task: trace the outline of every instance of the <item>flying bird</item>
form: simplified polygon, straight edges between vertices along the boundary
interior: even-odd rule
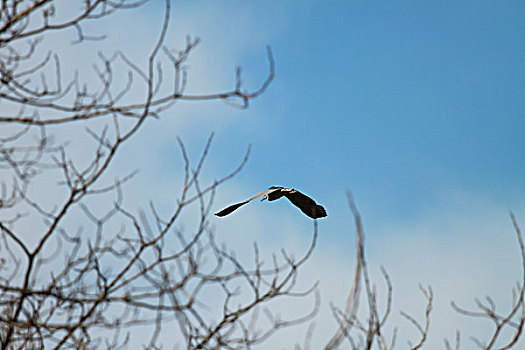
[[[214,214],[217,216],[222,217],[227,215],[256,198],[263,196],[261,201],[265,200],[272,201],[276,200],[284,196],[302,211],[306,215],[314,219],[325,217],[328,216],[323,206],[319,205],[311,198],[293,188],[287,188],[279,186],[273,186],[254,195],[245,201],[231,205],[220,211]]]

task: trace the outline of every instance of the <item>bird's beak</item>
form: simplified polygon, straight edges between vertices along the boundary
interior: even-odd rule
[[[290,191],[290,193],[296,193],[297,191],[297,189],[296,191],[293,187]]]
[[[261,202],[268,198],[268,195],[264,195],[261,200]]]

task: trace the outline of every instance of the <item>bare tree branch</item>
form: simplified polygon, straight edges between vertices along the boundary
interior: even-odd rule
[[[455,302],[451,303],[453,309],[460,314],[471,317],[487,319],[493,322],[494,329],[488,340],[484,341],[474,337],[470,338],[480,349],[511,349],[517,343],[521,336],[525,322],[525,307],[524,303],[525,289],[525,247],[522,233],[514,214],[511,211],[510,216],[517,239],[520,251],[522,274],[521,280],[512,291],[513,298],[510,311],[506,314],[498,312],[495,302],[488,296],[483,300],[476,299],[476,303],[478,310],[474,311],[468,310],[458,306]],[[505,339],[503,337],[504,330],[508,330],[509,338]],[[457,343],[459,345],[459,335]]]

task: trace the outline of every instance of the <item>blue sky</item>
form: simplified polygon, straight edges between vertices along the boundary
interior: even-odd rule
[[[349,2],[342,2],[337,5],[327,6],[317,2],[308,10],[290,11],[288,27],[273,44],[279,66],[275,89],[282,108],[282,128],[290,131],[274,142],[274,147],[265,147],[264,163],[280,156],[294,158],[303,167],[316,164],[313,177],[335,189],[352,188],[360,198],[370,195],[382,197],[381,204],[395,208],[399,215],[413,215],[430,201],[435,200],[435,193],[445,186],[456,186],[503,199],[523,197],[525,185],[524,140],[520,135],[523,128],[525,73],[522,63],[525,57],[524,28],[522,21],[523,12],[511,6],[499,7],[462,2],[445,5],[441,2],[430,5],[426,2],[385,5]],[[289,142],[289,154],[278,153]],[[283,158],[283,171],[289,171]]]
[[[217,131],[218,157],[225,154],[224,162],[238,158],[247,144],[254,145],[250,163],[237,180],[255,190],[274,184],[295,186],[329,203],[330,213],[343,204],[345,189],[351,189],[367,211],[378,221],[384,215],[409,220],[416,217],[445,196],[446,191],[462,191],[488,197],[512,209],[525,195],[524,129],[525,55],[525,27],[522,20],[525,8],[520,2],[497,3],[484,1],[436,2],[379,2],[349,1],[331,2],[329,6],[321,2],[276,2],[202,1],[175,5],[172,31],[181,38],[188,34],[199,36],[203,42],[194,55],[206,63],[213,62],[210,69],[224,78],[218,86],[230,88],[234,65],[244,67],[246,87],[256,87],[266,74],[265,44],[271,45],[276,59],[276,78],[266,94],[253,102],[249,111],[239,111],[214,105],[186,107],[197,112],[192,119],[194,125],[182,137],[202,139],[210,132]],[[194,89],[208,91],[205,78]],[[201,68],[190,60],[191,74]],[[218,110],[227,116],[212,117],[213,112]],[[209,61],[199,56],[212,55]]]
[[[406,1],[394,2],[334,1],[328,6],[320,1],[188,1],[174,2],[167,47],[180,48],[187,34],[200,37],[202,41],[189,60],[189,92],[212,92],[232,88],[235,65],[243,67],[245,87],[256,88],[268,73],[264,46],[271,45],[276,61],[276,77],[266,93],[252,102],[250,109],[240,111],[221,103],[181,104],[167,112],[162,124],[151,121],[151,133],[160,132],[180,136],[198,149],[210,132],[216,132],[216,174],[210,173],[212,178],[233,167],[249,143],[253,146],[251,161],[237,180],[256,190],[274,184],[296,186],[317,197],[329,194],[330,207],[339,207],[345,191],[350,188],[361,203],[371,210],[389,213],[394,209],[396,217],[409,219],[418,215],[450,189],[483,195],[501,202],[510,209],[525,196],[524,123],[525,95],[525,26],[522,21],[525,7],[520,1],[492,2],[487,1],[425,2]],[[154,1],[140,11],[126,11],[114,17],[107,33],[109,43],[105,52],[110,53],[117,47],[133,56],[144,56],[158,28],[163,1]],[[159,144],[162,166],[176,162],[175,137],[165,137],[165,144]],[[95,58],[100,41],[84,45]],[[135,28],[128,26],[131,15]]]
[[[442,346],[443,337],[454,337],[456,327],[483,334],[484,326],[451,313],[449,303],[453,299],[468,303],[489,293],[504,304],[520,274],[519,256],[507,211],[514,210],[521,224],[525,224],[525,117],[525,3],[521,1],[335,1],[223,1],[175,1],[167,46],[180,49],[187,34],[200,37],[202,41],[187,64],[190,71],[188,92],[216,92],[233,88],[234,66],[241,65],[246,88],[257,88],[267,74],[266,45],[273,47],[277,75],[265,94],[252,101],[249,110],[238,110],[221,102],[177,104],[156,120],[149,120],[143,132],[124,148],[116,171],[122,174],[139,167],[140,173],[130,184],[127,200],[133,208],[143,206],[150,198],[169,206],[180,184],[181,159],[175,136],[183,137],[192,156],[198,155],[210,133],[215,131],[215,140],[202,177],[215,180],[236,167],[249,143],[252,147],[251,158],[242,173],[218,190],[214,206],[219,209],[272,185],[293,186],[310,195],[326,207],[329,216],[320,222],[320,240],[306,271],[304,284],[319,280],[324,299],[313,344],[323,344],[335,327],[327,303],[344,304],[354,257],[352,221],[346,203],[345,190],[353,192],[364,219],[372,275],[379,277],[377,265],[384,264],[391,275],[395,292],[395,309],[423,311],[424,305],[417,283],[431,284],[437,297],[431,344]],[[284,200],[273,203],[254,203],[224,219],[210,218],[217,236],[240,252],[257,240],[263,249],[278,251],[283,247],[299,253],[311,235],[311,222]],[[109,34],[104,52],[110,53],[119,48],[133,58],[144,58],[159,29],[161,1],[155,1],[138,11],[123,12],[104,25],[93,27]],[[101,43],[87,43],[69,53],[90,66]],[[301,337],[306,329],[299,329],[294,336]]]

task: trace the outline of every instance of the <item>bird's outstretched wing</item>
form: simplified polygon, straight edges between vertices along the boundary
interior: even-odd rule
[[[237,203],[229,206],[222,210],[214,214],[217,216],[222,217],[227,215],[231,213],[240,207],[248,203],[252,200],[258,197],[271,193],[275,191],[281,191],[282,188],[278,187],[272,187],[254,195],[248,199],[242,202]]]
[[[294,189],[290,191],[284,191],[283,195],[288,199],[304,213],[308,216],[314,219],[325,217],[327,216],[326,211],[323,206],[317,204],[313,199],[298,191]]]
[[[250,201],[245,201],[231,205],[224,209],[214,214],[217,216],[222,217],[227,215],[231,213],[240,207],[248,203]]]

